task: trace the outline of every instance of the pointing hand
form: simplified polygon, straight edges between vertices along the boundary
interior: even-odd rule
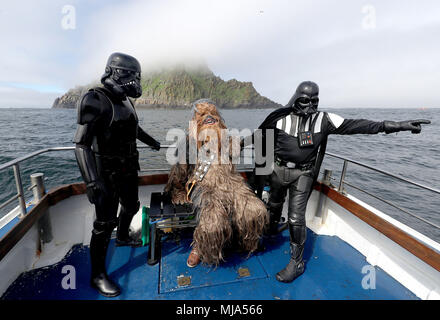
[[[429,124],[432,122],[431,121],[423,119],[418,119],[420,120],[411,120],[398,122],[390,121],[384,121],[384,130],[387,134],[390,133],[401,131],[410,131],[414,134],[417,134],[421,132],[421,124]]]

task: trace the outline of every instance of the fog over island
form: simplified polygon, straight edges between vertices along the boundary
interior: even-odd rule
[[[142,91],[141,97],[132,100],[137,108],[171,108],[186,109],[191,108],[193,101],[207,97],[214,101],[219,108],[277,108],[282,106],[260,95],[253,86],[252,82],[243,82],[233,79],[226,81],[217,76],[211,71],[207,65],[201,64],[194,66],[188,66],[179,64],[165,68],[157,68],[143,73],[141,81]],[[56,98],[52,106],[54,108],[75,108],[80,96],[92,87],[100,85],[98,81],[85,86],[76,86],[63,95]]]

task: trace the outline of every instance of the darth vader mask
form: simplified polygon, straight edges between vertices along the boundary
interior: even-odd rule
[[[113,53],[108,59],[105,72],[101,79],[102,84],[116,95],[122,97],[128,96],[129,97],[136,98],[140,97],[142,93],[142,89],[140,81],[141,79],[141,70],[139,62],[134,57],[121,53]]]
[[[304,116],[312,114],[317,112],[319,101],[319,88],[317,84],[313,82],[309,81],[305,81],[300,84],[297,88],[295,93],[289,102],[289,106],[292,108],[294,113],[298,115]]]

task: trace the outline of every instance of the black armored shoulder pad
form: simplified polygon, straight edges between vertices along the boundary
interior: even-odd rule
[[[110,107],[108,98],[104,96],[104,94],[95,89],[91,89],[83,94],[80,98],[77,103],[77,107],[78,115],[77,122],[82,125],[96,121],[104,114],[106,113],[108,108],[112,108]]]

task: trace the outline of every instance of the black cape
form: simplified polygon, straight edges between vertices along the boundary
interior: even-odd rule
[[[262,129],[275,128],[276,126],[277,121],[288,115],[293,111],[291,107],[287,105],[287,107],[280,108],[276,110],[269,114],[259,127],[259,129]]]

